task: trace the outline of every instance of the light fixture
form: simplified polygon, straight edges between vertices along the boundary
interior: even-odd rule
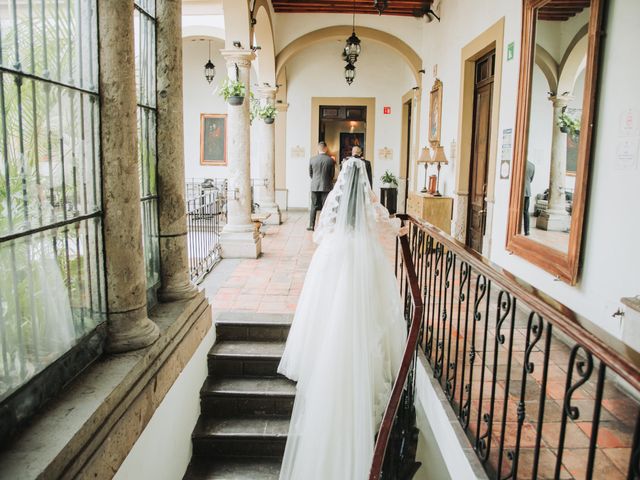
[[[211,58],[211,41],[209,41],[209,59],[205,65],[204,64],[204,69],[205,79],[209,82],[207,83],[211,84],[215,76],[215,65],[212,63]]]
[[[361,41],[357,36],[355,32],[355,22],[356,4],[355,0],[354,0],[353,21],[353,29],[352,34],[347,40],[344,49],[344,55],[349,63],[353,65],[357,61],[358,57],[361,52]]]
[[[439,145],[435,149],[435,153],[432,158],[430,163],[437,163],[437,175],[436,190],[433,195],[439,197],[443,195],[439,191],[439,176],[441,165],[449,164],[445,154],[443,146]]]
[[[374,0],[373,4],[375,9],[377,10],[379,15],[383,15],[382,14],[387,7],[388,5],[388,0]]]
[[[427,186],[427,180],[428,164],[431,163],[432,157],[429,148],[425,146],[422,151],[421,155],[417,163],[420,164],[424,164],[424,184],[423,189],[419,192],[423,193],[428,193]]]
[[[344,70],[345,79],[348,85],[352,84],[356,74],[356,70],[354,65],[348,62],[345,66],[345,72]]]

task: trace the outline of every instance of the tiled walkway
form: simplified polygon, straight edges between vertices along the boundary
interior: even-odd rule
[[[265,227],[266,234],[262,240],[263,255],[258,259],[241,261],[217,292],[212,303],[214,311],[232,310],[237,311],[250,311],[262,313],[294,313],[311,257],[315,248],[311,232],[306,231],[307,214],[300,212],[290,212],[282,225]]]

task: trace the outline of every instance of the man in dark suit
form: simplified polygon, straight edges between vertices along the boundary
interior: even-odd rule
[[[527,236],[530,234],[530,214],[529,210],[530,206],[531,188],[531,183],[535,175],[535,165],[531,162],[527,160],[525,173],[524,186],[523,216],[523,223],[524,235]]]
[[[311,198],[310,223],[307,230],[314,230],[317,213],[322,210],[325,201],[329,193],[333,187],[333,179],[335,171],[335,164],[333,158],[327,154],[327,144],[322,140],[318,145],[318,154],[310,159],[309,170],[311,181]]]
[[[363,151],[362,153],[362,148],[358,146],[354,146],[352,149],[352,156],[355,157],[360,158],[364,163],[370,185],[373,189],[372,175],[372,171],[371,162],[367,160],[362,157]],[[348,159],[344,158],[346,159],[342,159],[340,163],[342,168],[342,163]]]

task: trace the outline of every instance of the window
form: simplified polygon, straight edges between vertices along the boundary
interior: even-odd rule
[[[155,292],[159,282],[159,271],[160,267],[159,254],[157,199],[157,172],[156,127],[157,112],[156,105],[156,47],[155,0],[136,0],[134,17],[136,68],[136,76],[138,111],[138,147],[143,233],[144,249],[149,305],[153,305],[155,301]]]
[[[99,353],[102,343],[96,348],[96,329],[105,319],[106,306],[102,234],[98,77],[97,17],[95,0],[42,0],[2,1],[0,5],[0,401],[13,399],[37,378],[47,384],[14,416],[19,420],[28,414],[25,410],[37,408],[45,396],[74,376]]]

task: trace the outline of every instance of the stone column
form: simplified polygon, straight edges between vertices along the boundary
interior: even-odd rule
[[[549,97],[553,104],[553,125],[549,189],[548,202],[547,209],[541,212],[536,221],[536,227],[540,229],[552,231],[568,231],[570,223],[570,217],[566,210],[565,186],[566,168],[567,144],[567,134],[562,132],[558,124],[558,119],[572,97],[566,96],[555,97],[555,96]]]
[[[246,94],[243,104],[239,106],[228,105],[227,130],[228,192],[228,207],[227,222],[221,234],[221,253],[224,258],[257,258],[261,252],[261,238],[251,220],[251,208],[252,204],[250,170],[250,122],[249,118],[250,76],[251,61],[256,57],[251,50],[221,50],[226,60],[229,79],[235,80],[237,74],[239,80],[245,84]]]
[[[108,333],[107,348],[113,352],[122,352],[145,347],[153,343],[159,336],[159,329],[147,316],[146,279],[143,250],[137,139],[137,109],[135,75],[133,3],[129,0],[98,0],[99,16],[99,47],[102,167],[103,215],[106,280],[108,296]]]
[[[181,0],[158,0],[156,5],[157,31],[157,138],[158,160],[158,202],[161,288],[158,293],[159,300],[165,302],[185,300],[193,297],[197,292],[196,287],[191,283],[188,262],[187,233],[185,194],[183,106],[182,32]]]
[[[259,178],[265,181],[264,187],[258,187],[257,203],[259,204],[261,213],[262,212],[271,214],[263,223],[279,225],[281,221],[280,211],[275,198],[275,123],[267,124],[260,118],[253,120],[258,122],[259,137],[258,160]],[[275,96],[278,89],[269,87],[259,87],[256,92],[261,105],[269,104],[275,106]]]

